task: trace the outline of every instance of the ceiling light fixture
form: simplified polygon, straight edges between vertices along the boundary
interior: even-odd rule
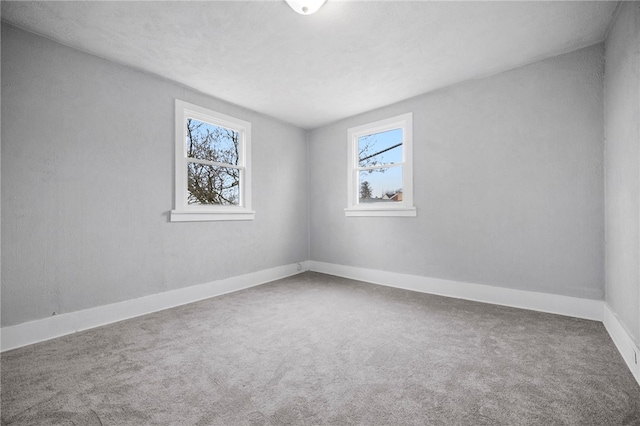
[[[290,7],[295,11],[300,14],[305,15],[309,15],[314,13],[319,10],[322,5],[327,1],[325,0],[285,0]]]

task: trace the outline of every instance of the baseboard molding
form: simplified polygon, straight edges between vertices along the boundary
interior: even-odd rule
[[[604,310],[604,317],[603,322],[605,327],[621,355],[634,376],[640,386],[640,347],[631,336],[615,314],[610,310],[609,306],[605,303]]]
[[[131,318],[174,307],[252,287],[272,281],[294,275],[309,269],[309,261],[291,264],[207,283],[138,298],[70,313],[66,313],[42,319],[2,328],[0,334],[0,347],[2,352],[20,347]]]
[[[601,321],[634,377],[640,386],[640,348],[607,304],[603,301],[540,293],[447,280],[340,265],[314,261],[310,261],[308,270],[377,284],[420,292],[531,310],[587,319]]]
[[[310,270],[337,276],[420,292],[500,305],[599,321],[603,321],[603,301],[519,290],[462,282],[398,273],[314,261],[310,261]]]
[[[636,380],[640,383],[640,366],[636,361],[636,356],[640,359],[640,349],[617,317],[603,301],[540,293],[398,273],[313,261],[305,261],[298,264],[292,264],[225,279],[84,310],[58,315],[43,319],[6,327],[0,329],[0,351],[5,351],[147,314],[252,287],[300,273],[308,270],[402,289],[512,307],[600,321],[604,323],[606,329]]]

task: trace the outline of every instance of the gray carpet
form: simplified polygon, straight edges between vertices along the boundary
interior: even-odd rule
[[[1,357],[2,425],[323,425],[640,425],[640,390],[601,323],[410,292],[314,273],[306,273],[265,285],[3,353]]]

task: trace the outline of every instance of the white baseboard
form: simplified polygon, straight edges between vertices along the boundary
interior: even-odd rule
[[[604,317],[603,322],[605,327],[613,341],[639,385],[640,385],[640,348],[614,313],[610,309],[606,303],[604,309]]]
[[[636,379],[640,385],[640,366],[636,361],[640,362],[640,348],[606,304],[602,301],[519,290],[405,274],[313,261],[299,262],[302,269],[298,270],[298,264],[291,264],[208,283],[170,291],[80,311],[67,313],[0,329],[0,350],[5,351],[158,311],[233,292],[297,274],[309,270],[382,285],[426,293],[569,316],[601,321]]]
[[[291,264],[207,283],[138,298],[79,311],[67,313],[2,328],[0,332],[0,350],[4,351],[116,322],[224,294],[255,286],[303,272],[309,269],[309,261],[299,262],[302,269],[298,270],[298,264]]]
[[[603,301],[505,288],[412,275],[314,261],[310,261],[310,270],[337,276],[420,292],[494,304],[538,311],[599,321],[603,321]]]
[[[556,314],[599,321],[603,322],[607,331],[637,382],[640,386],[640,347],[634,340],[606,303],[602,301],[504,288],[411,275],[314,261],[310,261],[309,270],[377,284],[420,292],[488,303]]]

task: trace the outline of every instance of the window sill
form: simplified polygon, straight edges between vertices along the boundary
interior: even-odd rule
[[[398,208],[345,208],[345,216],[375,217],[393,216],[398,217],[417,217],[417,211],[415,207],[400,207]]]
[[[187,222],[210,221],[228,221],[249,220],[253,220],[255,212],[248,210],[218,211],[199,211],[195,210],[191,211],[179,210],[172,210],[170,220],[172,222]]]

